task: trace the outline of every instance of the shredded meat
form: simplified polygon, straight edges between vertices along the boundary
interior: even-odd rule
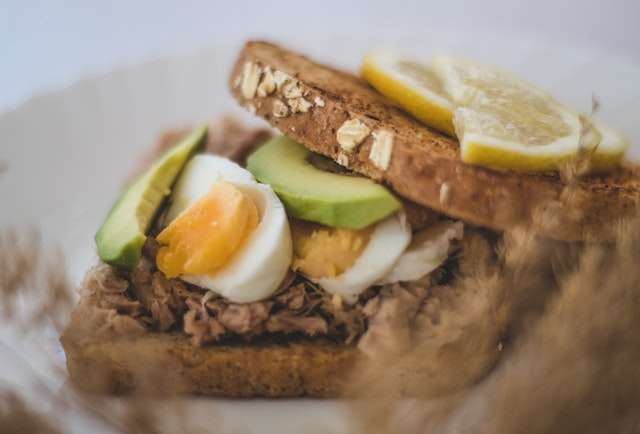
[[[391,343],[402,346],[409,342],[411,326],[421,302],[427,295],[430,282],[385,286],[379,291],[373,288],[362,294],[358,303],[351,305],[344,303],[340,297],[324,292],[294,273],[289,273],[278,292],[268,300],[243,304],[231,302],[203,289],[176,279],[167,279],[155,266],[148,253],[155,251],[151,246],[145,246],[144,255],[136,269],[128,273],[120,273],[114,268],[103,264],[94,268],[85,281],[82,301],[91,309],[94,323],[101,324],[102,330],[118,334],[137,334],[144,330],[170,331],[180,329],[191,337],[194,345],[202,345],[218,341],[226,337],[235,336],[250,340],[268,333],[295,334],[310,336],[323,336],[349,344],[360,338],[360,347],[367,353],[373,348],[384,349]],[[150,236],[148,244],[155,243]]]
[[[157,325],[160,331],[167,331],[176,323],[176,319],[174,315],[167,304],[162,304],[157,300],[153,300],[150,307],[151,314],[154,321]]]
[[[218,317],[221,324],[229,331],[236,334],[246,334],[254,330],[260,330],[262,325],[269,317],[270,307],[271,303],[265,302],[256,302],[247,304],[230,304],[224,309]]]
[[[69,329],[74,331],[71,336],[68,332],[65,337],[81,344],[94,337],[106,336],[135,336],[145,333],[146,329],[143,319],[144,311],[142,304],[138,301],[132,298],[128,292],[130,285],[128,281],[113,268],[104,264],[99,264],[91,269],[83,283],[80,290],[81,299],[79,308],[74,310],[71,321],[75,326]]]
[[[268,300],[244,304],[234,303],[203,289],[176,279],[168,279],[156,268],[154,258],[157,253],[157,242],[150,235],[143,249],[143,257],[136,268],[129,273],[119,272],[115,268],[102,264],[94,268],[87,277],[83,286],[83,302],[93,309],[93,322],[100,321],[104,332],[137,334],[144,330],[171,331],[181,330],[192,338],[193,345],[202,345],[233,336],[249,340],[268,334],[298,334],[312,337],[321,336],[349,344],[357,341],[360,349],[367,354],[402,350],[411,346],[411,334],[421,307],[428,296],[432,283],[441,279],[442,273],[434,273],[421,281],[389,285],[379,288],[373,287],[361,294],[358,302],[352,305],[345,303],[340,297],[321,290],[312,283],[293,272],[288,273],[278,291]]]
[[[151,258],[142,258],[135,270],[131,273],[132,291],[135,298],[140,301],[145,308],[150,314],[154,327],[161,331],[166,331],[171,329],[174,324],[177,324],[177,319],[186,308],[185,301],[190,295],[190,292],[182,281],[175,279],[168,279],[160,272],[155,270]],[[149,250],[145,248],[145,252]]]
[[[349,315],[339,313],[330,301],[314,288],[305,282],[294,283],[295,276],[289,279],[290,286],[283,288],[270,300],[244,304],[232,303],[220,297],[215,296],[208,300],[196,294],[187,300],[188,311],[193,313],[188,317],[191,324],[187,325],[185,316],[185,333],[192,335],[193,343],[197,345],[219,339],[227,335],[239,336],[250,340],[265,333],[300,334],[311,336],[326,336],[350,342],[354,337],[360,335],[364,327],[354,330],[350,328],[351,322],[345,320]],[[215,331],[219,330],[219,326],[223,328],[224,333],[211,334],[206,327],[195,325],[197,320],[210,322],[215,321]],[[348,309],[352,316],[359,316],[360,308],[356,306]],[[359,322],[364,325],[363,317]]]
[[[120,294],[125,292],[129,288],[129,283],[125,278],[118,275],[115,269],[103,263],[99,263],[98,265],[94,266],[90,272],[88,273],[82,286],[90,291],[98,293],[107,293]]]
[[[278,301],[290,309],[294,311],[299,310],[305,305],[305,298],[304,285],[297,285],[293,287],[289,291],[285,291],[278,296]]]
[[[320,298],[314,297],[314,293],[307,293],[304,282],[296,285],[291,285],[280,292],[275,298],[277,303],[286,309],[295,312],[312,309],[320,303]]]
[[[116,270],[104,264],[99,264],[90,271],[83,282],[81,293],[88,302],[94,307],[105,310],[113,310],[120,314],[135,317],[141,315],[141,303],[138,301],[127,296],[126,293],[129,287],[129,282],[123,277],[117,274]]]
[[[221,338],[225,334],[225,329],[216,319],[209,317],[206,313],[199,316],[196,310],[189,310],[184,316],[184,332],[192,336],[192,341],[194,345],[199,346],[210,342],[214,342]]]
[[[132,299],[123,294],[114,294],[106,293],[96,299],[96,306],[103,309],[114,310],[118,313],[124,315],[135,316],[140,315],[141,303],[136,300],[132,300]]]
[[[327,333],[328,331],[327,321],[321,316],[311,316],[303,317],[293,315],[287,312],[280,312],[280,313],[270,316],[267,322],[266,327],[269,332],[282,332],[286,334],[300,332],[310,336],[323,335]]]

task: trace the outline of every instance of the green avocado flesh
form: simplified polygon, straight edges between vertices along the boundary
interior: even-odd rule
[[[194,151],[204,142],[207,132],[207,127],[203,126],[196,129],[170,149],[151,166],[148,170],[135,180],[121,196],[111,210],[95,237],[99,257],[106,263],[126,269],[131,269],[135,267],[140,259],[142,247],[146,239],[146,233],[164,198],[170,193],[170,189],[180,172]]]
[[[313,166],[308,160],[311,153],[302,145],[284,136],[280,136],[270,140],[263,145],[248,158],[247,167],[258,181],[270,185],[285,205],[289,215],[301,219],[311,221],[338,228],[361,229],[382,219],[400,208],[402,204],[386,188],[367,178],[353,176],[323,171]]]

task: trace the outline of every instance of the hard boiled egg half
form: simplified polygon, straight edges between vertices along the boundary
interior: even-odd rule
[[[170,206],[164,221],[166,226],[157,238],[161,245],[156,261],[159,269],[169,277],[177,277],[221,295],[234,302],[251,302],[267,298],[278,289],[290,266],[292,259],[292,243],[290,229],[283,205],[269,186],[257,183],[249,172],[228,159],[211,155],[196,155],[185,167],[173,190]]]
[[[355,303],[362,292],[372,286],[398,282],[419,280],[433,271],[445,262],[451,250],[453,241],[461,239],[463,234],[462,222],[442,221],[413,235],[404,213],[400,211],[373,225],[361,230],[333,228],[297,220],[292,223],[294,254],[293,268],[315,282],[325,290],[339,296],[348,303]]]

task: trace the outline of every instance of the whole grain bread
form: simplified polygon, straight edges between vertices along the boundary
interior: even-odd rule
[[[529,174],[493,170],[466,164],[461,161],[457,142],[421,124],[395,106],[356,76],[315,62],[299,54],[269,42],[253,41],[246,44],[240,53],[230,76],[230,88],[240,104],[311,150],[325,155],[354,171],[386,184],[401,196],[450,216],[481,226],[501,231],[516,225],[528,225],[543,236],[563,240],[580,240],[592,238],[608,238],[614,234],[618,221],[634,213],[640,196],[640,168],[627,166],[607,175],[568,180],[557,173]]]
[[[87,336],[80,340],[74,339],[75,332],[73,324],[65,333],[62,339],[67,358],[67,365],[70,377],[74,385],[88,392],[101,393],[126,393],[148,389],[150,385],[156,388],[162,387],[163,391],[235,398],[265,397],[270,398],[303,397],[329,398],[339,396],[346,385],[347,376],[359,353],[353,347],[324,340],[298,339],[293,338],[285,341],[266,340],[249,344],[242,342],[202,347],[192,346],[188,336],[181,333],[149,333],[131,337],[99,335]]]

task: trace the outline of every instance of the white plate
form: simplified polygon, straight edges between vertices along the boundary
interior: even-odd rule
[[[227,91],[227,75],[236,52],[235,47],[221,45],[187,56],[155,61],[79,81],[65,89],[32,98],[15,110],[0,115],[0,160],[8,163],[8,171],[0,175],[0,227],[34,225],[40,228],[47,242],[59,244],[66,256],[69,269],[76,281],[95,260],[93,235],[127,174],[160,132],[167,128],[205,121],[225,112],[237,113],[250,122],[260,123],[239,110]],[[600,118],[621,129],[637,144],[640,137],[640,65],[627,60],[575,48],[495,37],[471,37],[458,33],[432,33],[406,40],[357,39],[334,36],[320,42],[296,45],[318,58],[348,68],[355,68],[366,48],[383,45],[404,47],[405,51],[428,59],[436,50],[462,54],[487,63],[494,63],[511,69],[550,90],[562,100],[584,111],[589,110],[592,93],[603,103]],[[340,432],[348,419],[338,403],[310,401],[247,402],[196,400],[191,408],[202,416],[212,407],[229,425],[245,432],[308,432],[308,427],[326,427],[325,431]],[[0,379],[22,385],[33,371],[25,368],[25,359],[47,379],[49,371],[38,363],[38,348],[30,348],[5,329],[0,336]],[[49,342],[54,352],[61,353],[52,333],[43,337],[33,337],[32,342]],[[88,430],[85,421],[74,425],[79,432]],[[638,148],[632,147],[631,155],[638,158]]]

